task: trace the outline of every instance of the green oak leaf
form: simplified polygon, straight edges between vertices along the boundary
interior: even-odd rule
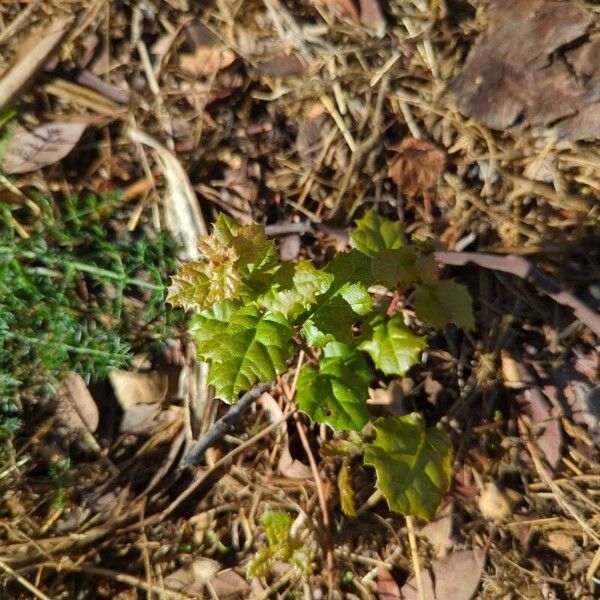
[[[362,354],[355,349],[339,342],[330,342],[325,348],[318,369],[310,365],[305,365],[301,370],[298,381],[297,402],[299,409],[306,413],[314,420],[320,423],[325,423],[335,430],[345,430],[360,431],[368,421],[370,417],[366,402],[368,395],[368,386],[374,375]]]
[[[380,250],[387,249],[393,250],[405,246],[406,242],[403,226],[399,221],[392,221],[379,215],[373,210],[369,210],[364,217],[356,222],[356,226],[350,235],[350,245],[370,257],[375,257]]]
[[[413,365],[418,363],[422,351],[426,346],[426,338],[414,335],[404,323],[402,316],[398,313],[388,318],[378,313],[366,326],[362,341],[358,348],[369,353],[376,367],[388,375],[394,375],[403,376]]]
[[[315,347],[323,347],[328,343],[334,341],[340,341],[348,344],[352,344],[352,326],[363,316],[367,315],[372,309],[373,301],[364,284],[348,282],[336,291],[333,296],[325,296],[321,305],[312,313],[303,326],[303,334],[308,344]]]
[[[372,259],[356,249],[353,249],[348,252],[341,252],[335,256],[324,270],[334,276],[334,281],[329,291],[330,295],[334,293],[348,282],[361,283],[367,288],[374,284],[375,280],[372,270]]]
[[[289,318],[294,320],[309,309],[317,300],[317,296],[326,293],[334,279],[333,275],[317,269],[308,261],[300,261],[296,263],[285,262],[275,275],[271,289],[257,299],[257,305],[273,312],[279,312]]]
[[[190,320],[189,330],[197,345],[202,345],[216,337],[224,333],[227,328],[231,315],[235,312],[236,308],[235,304],[230,301],[215,304],[209,308],[200,311]],[[205,358],[200,357],[202,361]]]
[[[416,251],[406,246],[401,248],[380,250],[373,259],[373,273],[377,281],[392,290],[398,287],[405,286],[415,282],[418,278],[416,262],[417,263],[418,255]]]
[[[220,332],[217,339],[207,339],[198,344],[198,354],[210,364],[209,383],[213,385],[217,396],[230,403],[235,402],[241,392],[248,391],[256,382],[266,382],[272,380],[287,368],[287,361],[294,351],[291,341],[294,332],[286,318],[279,313],[271,313],[261,314],[256,306],[250,305],[239,309],[230,315],[226,329]]]
[[[426,428],[423,418],[420,413],[412,413],[405,416],[394,418],[380,418],[373,423],[376,435],[372,443],[367,446],[364,457],[364,463],[374,467],[377,475],[377,488],[383,493],[391,509],[405,515],[414,515],[430,520],[434,517],[442,496],[449,489],[452,466],[452,449],[446,434],[435,428]]]
[[[472,299],[467,288],[463,285],[451,280],[439,280],[416,286],[414,306],[417,315],[420,319],[438,329],[442,329],[451,322],[468,330],[475,330],[475,324],[472,306]]]

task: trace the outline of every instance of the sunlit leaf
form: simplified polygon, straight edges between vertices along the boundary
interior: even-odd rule
[[[167,301],[175,306],[180,306],[186,309],[205,309],[218,302],[240,298],[249,301],[268,290],[272,283],[273,276],[279,267],[274,242],[266,238],[264,226],[255,225],[239,225],[230,218],[221,213],[216,220],[211,235],[203,236],[197,244],[202,256],[202,261],[185,264],[173,277]]]
[[[369,323],[365,325],[363,337],[364,341],[359,345],[360,349],[369,353],[376,367],[388,375],[394,375],[403,376],[413,365],[418,363],[422,351],[426,346],[426,339],[413,334],[404,323],[401,314],[396,314],[389,318],[377,314]]]
[[[231,316],[237,308],[233,302],[227,301],[222,303],[216,303],[209,308],[198,312],[191,320],[189,330],[198,345],[201,345],[224,333],[226,330]]]
[[[380,250],[387,249],[393,250],[407,245],[402,224],[398,221],[393,221],[381,216],[373,210],[369,210],[364,217],[356,222],[356,226],[350,235],[350,242],[353,247],[370,257],[375,257]]]
[[[284,263],[282,267],[274,277],[272,286],[269,291],[258,298],[257,305],[273,312],[279,312],[293,320],[309,309],[317,300],[317,296],[326,293],[333,281],[334,276],[321,270],[315,269],[309,261],[301,261],[297,263]]]
[[[230,315],[226,330],[220,332],[217,339],[207,339],[198,343],[198,354],[211,364],[209,374],[209,383],[215,386],[216,395],[228,402],[235,402],[241,392],[248,391],[256,382],[266,382],[272,380],[287,368],[287,360],[291,357],[293,350],[291,342],[293,330],[284,316],[279,313],[267,313],[263,315],[255,306],[249,305],[238,310]]]
[[[371,258],[356,249],[353,249],[348,252],[341,252],[335,256],[325,269],[325,271],[332,274],[335,279],[329,291],[330,295],[334,293],[348,282],[361,283],[367,288],[375,283],[375,279],[373,275]]]
[[[472,304],[472,299],[466,287],[451,280],[439,280],[416,286],[414,306],[417,316],[423,321],[438,329],[442,329],[451,322],[468,330],[475,330],[475,325]]]
[[[208,262],[191,262],[182,266],[176,274],[172,276],[172,281],[167,299],[172,306],[178,306],[187,310],[192,309],[202,309],[209,308],[214,304],[230,299],[235,299],[238,295],[241,283],[238,274],[233,265],[233,261],[229,259],[219,265],[215,265]]]
[[[452,466],[452,449],[446,434],[435,428],[426,428],[423,418],[419,413],[412,413],[402,417],[377,419],[374,423],[376,438],[365,450],[364,463],[374,467],[377,475],[377,487],[384,495],[391,509],[405,515],[414,515],[429,520],[434,517],[442,496],[449,489]]]
[[[265,577],[269,575],[276,561],[281,561],[291,565],[298,574],[309,574],[311,570],[310,549],[299,539],[292,537],[291,532],[293,521],[289,514],[281,511],[267,511],[262,515],[261,520],[267,540],[267,546],[259,549],[247,570],[248,577]]]
[[[362,354],[350,346],[337,342],[331,342],[325,348],[318,369],[310,365],[305,365],[300,374],[298,382],[297,403],[299,408],[319,423],[325,423],[335,430],[347,430],[360,431],[370,418],[366,402],[368,395],[368,384],[372,380],[373,374]]]

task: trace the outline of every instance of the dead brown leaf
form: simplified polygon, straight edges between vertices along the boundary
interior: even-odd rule
[[[359,0],[360,8],[360,20],[362,24],[371,29],[376,33],[377,37],[381,37],[385,34],[386,22],[379,3],[379,0]]]
[[[425,536],[434,548],[436,557],[441,558],[445,557],[459,539],[459,535],[457,531],[457,520],[454,509],[454,504],[450,503],[438,511],[434,520],[423,527],[420,531],[420,535]]]
[[[445,558],[433,561],[429,570],[423,570],[422,575],[424,591],[424,600],[469,600],[473,597],[479,586],[484,564],[484,553],[479,550],[467,550],[454,553]],[[401,589],[401,600],[419,600],[419,596],[414,579],[410,579]]]
[[[184,29],[186,40],[186,49],[179,57],[179,66],[185,72],[195,77],[202,77],[214,74],[232,64],[236,58],[235,52],[226,46],[201,22],[194,20],[187,24]]]
[[[353,1],[354,0],[319,0],[319,3],[334,7],[340,8],[344,10],[355,22],[360,23],[360,15]]]
[[[279,77],[298,76],[303,74],[305,70],[305,65],[297,54],[293,54],[289,55],[284,55],[272,58],[266,61],[257,64],[257,70],[261,73],[273,77]]]
[[[377,594],[379,600],[401,600],[402,598],[399,586],[388,569],[386,569],[381,563],[377,563]]]
[[[445,154],[442,150],[425,140],[421,140],[408,136],[397,145],[390,148],[396,155],[388,169],[388,175],[409,198],[425,194],[436,186],[445,166]]]
[[[56,412],[61,428],[64,428],[64,434],[93,451],[99,451],[100,449],[92,433],[97,429],[99,421],[99,413],[98,408],[83,379],[78,373],[70,372],[67,376],[58,391],[56,397]]]
[[[400,416],[406,414],[411,411],[407,407],[403,389],[399,382],[394,380],[385,388],[368,388],[369,398],[366,402],[373,407],[384,407],[392,416]]]
[[[161,425],[175,421],[178,417],[176,407],[170,407],[166,410],[162,410],[160,404],[134,404],[125,410],[121,421],[120,428],[121,433],[128,433],[136,435],[148,435],[152,433]]]
[[[136,373],[124,371],[111,371],[109,374],[109,379],[117,400],[122,409],[125,411],[134,405],[141,404],[154,404],[162,402],[165,398],[168,388],[168,376],[163,373],[154,372],[142,373]]]
[[[232,569],[226,569],[218,574],[210,580],[210,585],[215,595],[221,600],[226,600],[234,597],[238,598],[247,596],[251,590],[250,586],[245,579]]]
[[[31,130],[21,129],[10,136],[8,144],[3,154],[2,169],[9,174],[20,174],[35,171],[60,161],[74,148],[87,127],[87,123],[81,122],[50,122]]]
[[[597,42],[582,39],[592,21],[590,13],[577,3],[557,0],[489,0],[487,9],[488,27],[473,47],[461,72],[451,83],[450,89],[456,96],[460,107],[468,116],[478,119],[493,129],[505,129],[519,123],[520,127],[533,126],[547,126],[558,120],[554,129],[559,135],[577,138],[600,135],[600,120],[597,116],[598,110],[588,110],[591,104],[596,105],[600,97],[600,70],[597,66],[600,49]],[[575,48],[562,50],[575,44]]]

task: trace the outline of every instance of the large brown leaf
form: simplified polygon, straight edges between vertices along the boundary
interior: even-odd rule
[[[87,127],[87,123],[81,122],[50,122],[31,130],[21,129],[11,136],[3,155],[1,169],[8,174],[20,174],[35,171],[60,161],[74,148]]]

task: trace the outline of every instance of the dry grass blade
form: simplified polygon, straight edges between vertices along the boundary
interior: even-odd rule
[[[0,112],[6,110],[23,92],[26,86],[32,82],[35,76],[43,66],[56,51],[69,32],[75,21],[74,17],[65,17],[54,21],[51,25],[41,32],[37,31],[31,34],[23,54],[4,76],[0,81]]]

